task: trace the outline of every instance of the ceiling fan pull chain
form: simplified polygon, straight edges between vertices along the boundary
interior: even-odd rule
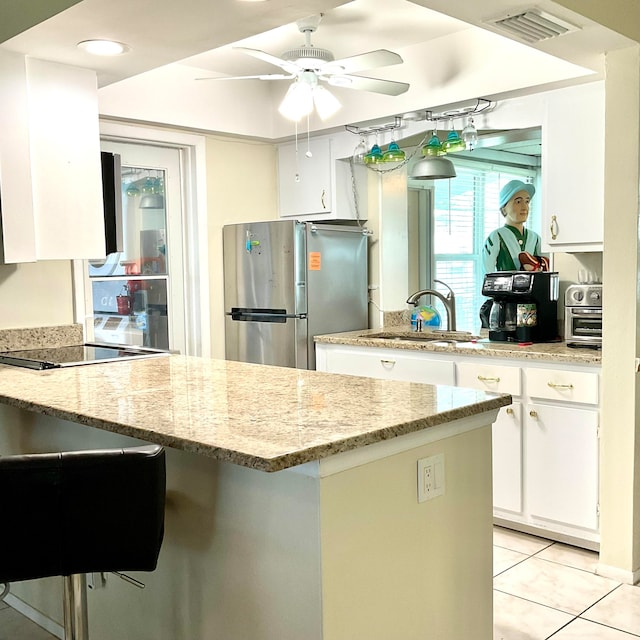
[[[310,149],[310,131],[309,114],[307,114],[307,149],[306,154],[305,154],[307,158],[311,158],[313,154],[312,153]]]
[[[295,121],[295,164],[296,162],[294,181],[299,184],[300,181],[299,163],[298,148],[298,123],[299,122]]]

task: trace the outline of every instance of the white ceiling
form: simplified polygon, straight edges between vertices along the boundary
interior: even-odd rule
[[[312,45],[331,50],[336,59],[352,56],[368,51],[382,48],[394,50],[442,37],[467,29],[469,25],[461,21],[402,0],[356,0],[327,12],[323,17],[316,32],[311,35]],[[253,37],[182,60],[183,64],[224,75],[242,75],[279,72],[278,68],[232,50],[234,45],[260,49],[278,57],[287,50],[304,44],[304,37],[295,23],[290,23]],[[372,71],[360,75],[377,75]]]
[[[31,0],[28,11],[13,0],[1,0],[0,47],[47,60],[94,69],[98,73],[102,111],[105,115],[273,139],[290,133],[291,124],[283,123],[275,108],[287,85],[276,81],[195,81],[202,76],[245,75],[279,72],[278,68],[231,49],[231,43],[257,48],[279,57],[283,51],[305,42],[294,21],[319,12],[325,13],[317,32],[312,35],[313,45],[331,50],[337,59],[382,47],[399,52],[406,63],[360,74],[411,83],[409,92],[395,98],[344,89],[335,91],[345,108],[329,123],[312,122],[312,130],[447,103],[456,100],[542,85],[602,71],[603,51],[629,45],[630,41],[548,0],[542,0],[535,5],[579,26],[577,32],[549,40],[533,48],[501,36],[485,21],[511,10],[529,8],[515,0],[485,0],[481,3],[458,0],[268,0],[264,2],[242,2],[238,0],[75,0]],[[96,58],[76,48],[76,42],[91,38],[111,38],[131,45],[131,52],[115,58]],[[511,76],[516,73],[524,78],[514,84]],[[27,19],[36,25],[24,31]],[[53,8],[63,10],[49,18]]]

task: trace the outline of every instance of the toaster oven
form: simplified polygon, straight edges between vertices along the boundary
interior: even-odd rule
[[[565,293],[565,340],[569,345],[578,346],[601,346],[602,342],[602,284],[575,284],[569,286]]]

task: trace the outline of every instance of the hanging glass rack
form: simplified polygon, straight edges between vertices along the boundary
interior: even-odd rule
[[[472,102],[440,112],[429,110],[412,112],[403,116],[394,116],[393,121],[362,126],[350,125],[345,125],[345,129],[349,132],[362,137],[367,135],[393,131],[404,126],[404,121],[423,121],[433,123],[436,129],[439,122],[444,121],[450,122],[457,118],[467,118],[493,109],[497,104],[485,98],[477,98]],[[368,169],[382,173],[396,170],[406,165],[423,146],[433,133],[433,128],[428,128],[423,139],[415,148],[412,153],[407,155],[404,160],[394,163],[390,166],[382,166],[376,163],[366,165]]]

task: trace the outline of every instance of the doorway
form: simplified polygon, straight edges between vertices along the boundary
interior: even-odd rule
[[[87,335],[89,339],[112,344],[126,344],[184,352],[186,344],[185,331],[183,273],[183,221],[180,170],[180,155],[178,149],[139,144],[102,141],[102,150],[120,154],[122,167],[122,185],[123,251],[108,254],[104,261],[89,261],[86,266],[89,282],[87,308],[92,311],[87,321]]]
[[[209,296],[205,137],[193,134],[151,129],[128,123],[101,122],[102,149],[121,153],[122,164],[127,168],[148,170],[143,182],[135,185],[140,190],[149,176],[153,184],[164,175],[162,187],[166,201],[165,254],[167,273],[138,274],[111,272],[115,279],[120,276],[121,286],[116,295],[123,293],[122,286],[128,279],[145,281],[145,278],[128,278],[135,275],[156,276],[147,278],[160,288],[165,279],[167,303],[166,323],[168,328],[169,349],[188,355],[211,356]],[[95,340],[94,298],[88,263],[76,259],[73,264],[76,321],[84,325],[86,340]],[[132,295],[128,326],[122,321],[117,325],[121,333],[129,332],[129,343],[141,339],[133,309],[139,309],[146,294],[138,295],[137,303]],[[108,278],[114,263],[119,262],[120,254],[115,254],[93,265],[95,278]],[[117,300],[105,300],[112,313],[112,325],[116,323],[115,315],[126,315],[127,308],[121,306],[122,314],[118,314]],[[157,312],[164,302],[154,290],[152,300],[157,306],[151,310]],[[135,177],[131,171],[123,180],[134,182],[144,176]],[[133,197],[140,205],[142,193],[138,196],[133,188]],[[169,160],[158,158],[165,151],[169,151]],[[161,214],[148,211],[156,220]],[[161,233],[156,233],[156,239],[161,241]],[[137,323],[144,325],[144,315]],[[126,186],[121,197],[126,196]],[[153,262],[145,266],[150,269]]]

